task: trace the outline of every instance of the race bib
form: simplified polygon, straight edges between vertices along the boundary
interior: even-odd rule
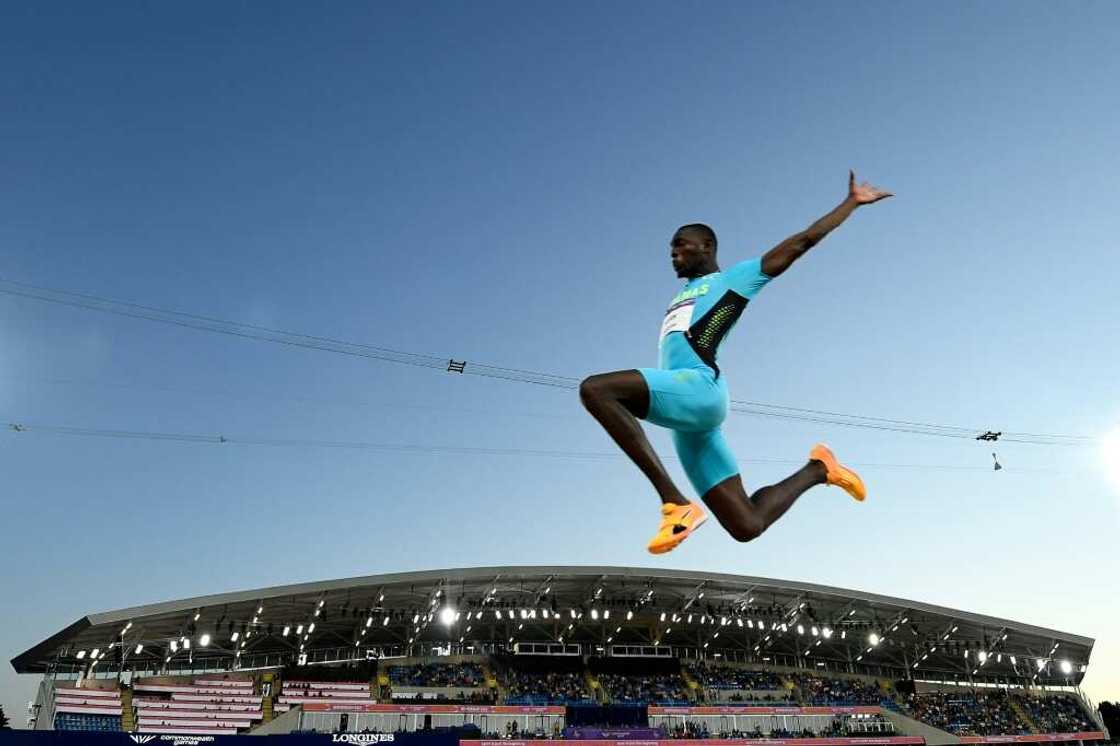
[[[660,333],[659,344],[670,332],[687,332],[691,324],[692,317],[695,304],[695,300],[687,300],[670,307],[663,321]]]

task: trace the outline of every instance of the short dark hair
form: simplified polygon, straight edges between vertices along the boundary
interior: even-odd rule
[[[677,232],[686,231],[690,231],[699,234],[704,241],[710,242],[714,250],[718,248],[718,241],[715,233],[712,228],[705,224],[697,223],[682,225]]]

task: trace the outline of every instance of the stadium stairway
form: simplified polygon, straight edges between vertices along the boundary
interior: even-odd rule
[[[274,673],[268,672],[263,675],[261,680],[262,706],[262,723],[269,723],[274,719],[275,715],[274,704],[276,695],[279,688],[278,681]]]
[[[794,702],[802,706],[807,705],[808,701],[799,685],[794,682],[780,676],[783,687],[790,693],[789,699]]]
[[[137,728],[136,715],[132,700],[133,693],[131,686],[121,686],[121,694],[122,730],[126,732],[135,732]]]
[[[503,688],[491,669],[488,658],[482,660],[481,667],[486,688],[496,693],[495,701],[500,703],[505,702],[509,692]]]
[[[275,715],[274,704],[274,700],[272,696],[266,696],[262,695],[262,701],[261,705],[262,715],[262,722],[267,723],[274,719]]]
[[[597,703],[606,705],[610,702],[607,694],[596,677],[592,674],[590,670],[585,669],[584,673],[585,683],[589,692],[590,692]]]
[[[681,671],[681,676],[685,683],[687,688],[690,701],[694,703],[701,701],[701,689],[700,685],[690,674],[686,668],[682,666]]]
[[[1035,721],[1031,718],[1027,712],[1015,698],[1008,695],[1007,700],[1012,710],[1017,716],[1028,728],[1031,734],[1039,734],[1040,730]]]
[[[387,672],[379,669],[374,678],[376,685],[376,691],[371,684],[371,693],[375,701],[391,701],[391,682]]]

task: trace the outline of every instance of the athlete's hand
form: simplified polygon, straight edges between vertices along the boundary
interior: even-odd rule
[[[871,204],[893,196],[893,193],[883,190],[868,183],[857,184],[854,171],[850,170],[849,183],[849,198],[855,201],[857,205]]]

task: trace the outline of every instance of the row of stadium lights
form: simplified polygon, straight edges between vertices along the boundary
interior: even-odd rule
[[[429,605],[434,610],[424,615],[415,613],[412,619],[414,628],[408,644],[413,643],[420,631],[436,617],[435,608],[443,591],[438,589]],[[811,625],[809,634],[819,638],[805,653],[806,657],[825,640],[831,639],[834,633],[831,627]],[[439,620],[448,627],[461,620],[462,614],[449,602],[438,611]],[[238,659],[253,633],[242,626],[242,630],[231,632],[230,641],[235,644],[235,655]],[[191,638],[183,636],[168,642],[169,653],[164,662],[169,662],[180,649],[191,651]],[[306,625],[302,624],[296,626],[296,636],[302,636],[299,647],[301,654],[316,626],[313,621]],[[869,647],[855,659],[858,663],[887,638],[873,631],[868,636]],[[756,628],[755,622],[748,618],[744,621],[741,617],[730,618],[721,615],[718,622],[721,627],[730,625],[734,621],[738,627]],[[660,612],[660,621],[664,623],[669,619],[675,624],[684,619],[687,624],[693,623],[695,614],[691,613],[686,616],[679,613]],[[774,632],[789,632],[789,625],[784,622],[771,622],[770,631],[762,642],[769,642]],[[1061,643],[1054,643],[1048,659],[1036,658],[1037,673],[1034,678],[1045,669]],[[982,650],[977,653],[978,666],[971,672],[975,675],[993,657],[990,652]],[[570,623],[565,631],[573,631],[576,622],[584,617],[584,612],[571,608],[569,612]],[[103,659],[113,645],[105,650],[94,648],[90,653],[91,667]],[[601,614],[594,605],[589,612],[592,620],[597,621],[601,618],[605,621],[610,620],[610,610],[606,609]],[[519,614],[522,620],[533,620],[537,618],[537,609],[521,608]],[[1064,675],[1071,674],[1074,666],[1069,660],[1063,659],[1056,662]],[[208,647],[213,639],[209,633],[203,633],[198,640],[199,647]],[[543,608],[540,615],[545,620],[552,616],[561,619],[562,615],[558,612]],[[937,649],[935,645],[912,666],[916,669]],[[360,633],[363,638],[374,622],[374,616],[370,615]],[[701,613],[700,624],[716,624],[716,618]],[[320,617],[326,600],[320,599],[314,612],[314,617]],[[264,608],[262,603],[252,621],[252,625],[257,625]],[[130,620],[120,633],[121,640],[134,625]],[[760,633],[766,631],[765,621],[759,619],[756,626]],[[507,609],[507,620],[516,620],[518,615],[511,609]],[[805,625],[797,624],[795,628],[798,635],[805,635]],[[144,643],[138,643],[133,650],[137,654],[143,653]],[[908,618],[904,618],[893,626],[892,631],[897,631],[900,624],[907,624]],[[281,635],[287,637],[291,631],[291,625],[285,625]],[[86,659],[86,650],[80,650],[76,656],[77,660]],[[465,642],[465,635],[470,633],[473,625],[468,625],[459,643]],[[955,626],[942,638],[946,640],[959,629]],[[381,626],[389,626],[390,615],[384,615]],[[494,609],[495,620],[502,621],[501,610]],[[495,587],[484,601],[489,603],[497,591]],[[634,612],[631,608],[626,614],[626,620],[633,620]],[[474,612],[474,618],[481,621],[484,611]],[[1002,662],[1003,653],[994,653],[998,664]],[[1015,656],[1009,656],[1012,665],[1017,666],[1017,660]],[[651,591],[642,602],[642,606],[651,599]],[[846,639],[847,631],[841,629],[841,639]],[[602,587],[596,591],[595,598],[598,599],[602,592]],[[663,635],[668,636],[672,631],[672,627],[668,627]],[[193,619],[197,623],[201,613],[196,612]],[[968,660],[970,651],[964,650],[964,658]],[[758,653],[763,643],[759,643],[754,649]],[[1084,673],[1087,668],[1083,663],[1079,670]],[[472,612],[467,611],[467,620],[472,619]],[[620,633],[622,626],[617,626],[614,634]],[[544,590],[542,595],[546,595],[551,591],[549,587]],[[524,621],[517,627],[520,632],[524,627]],[[384,600],[384,593],[379,596],[379,603]],[[720,633],[716,632],[711,639],[717,639]],[[998,642],[1008,639],[1005,633]],[[607,638],[608,643],[613,642],[613,635]],[[849,617],[855,614],[855,609],[849,611]],[[660,638],[654,641],[654,645],[660,645]],[[704,649],[709,647],[710,641],[703,644]],[[360,639],[355,642],[355,647],[360,646]],[[806,606],[801,603],[798,612]],[[558,640],[563,643],[563,633]],[[512,635],[508,642],[514,642]],[[796,612],[792,618],[796,622]],[[701,591],[699,598],[704,598]]]

